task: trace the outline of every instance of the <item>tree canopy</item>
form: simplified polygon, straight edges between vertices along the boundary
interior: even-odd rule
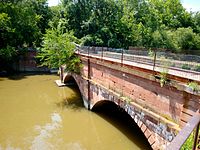
[[[29,47],[39,46],[41,41],[42,35],[43,34],[45,33],[45,29],[48,28],[48,20],[50,19],[51,15],[46,0],[1,0],[0,5],[0,58],[2,59],[10,57],[12,57],[20,48]]]
[[[179,52],[187,50],[188,52],[192,50],[200,49],[199,40],[199,12],[195,13],[191,12],[187,12],[179,0],[170,0],[166,1],[160,0],[93,0],[79,0],[77,1],[63,0],[62,7],[62,11],[64,11],[66,20],[69,20],[68,29],[74,31],[76,37],[83,39],[83,44],[86,45],[100,46],[117,47],[128,48],[129,46],[148,47],[152,47],[170,49],[175,52]]]
[[[173,52],[188,53],[192,53],[200,49],[200,12],[187,12],[179,0],[97,0],[62,0],[62,2],[59,6],[48,7],[47,0],[0,0],[0,62],[13,60],[18,53],[25,48],[30,47],[43,47],[43,52],[45,52],[44,47],[49,47],[49,49],[55,48],[59,45],[55,40],[54,46],[46,45],[48,35],[50,37],[59,33],[59,42],[69,43],[68,38],[73,36],[81,40],[83,45],[92,46],[103,46],[119,48],[127,48],[130,46],[138,47],[170,49]],[[66,29],[61,34],[58,28],[61,19],[63,21],[67,23],[61,25]],[[61,40],[66,37],[66,41]],[[56,54],[59,51],[55,50]],[[67,48],[65,44],[63,47]]]

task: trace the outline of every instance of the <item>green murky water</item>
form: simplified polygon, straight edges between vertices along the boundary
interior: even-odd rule
[[[83,106],[81,98],[77,87],[57,87],[53,80],[58,79],[58,76],[50,75],[24,75],[23,74],[7,78],[0,78],[0,150],[80,150],[128,150],[149,149],[148,143],[144,139],[129,122],[115,115],[113,116],[111,112],[110,113],[107,105],[105,111],[96,113],[86,110]],[[103,106],[101,110],[105,110]]]

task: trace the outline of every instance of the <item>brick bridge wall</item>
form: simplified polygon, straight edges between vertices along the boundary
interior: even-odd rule
[[[199,94],[192,94],[185,91],[184,88],[181,88],[181,84],[174,86],[176,82],[174,81],[169,85],[164,85],[164,87],[161,87],[159,81],[153,77],[154,73],[152,71],[126,65],[111,61],[103,60],[96,58],[91,57],[81,56],[81,59],[83,64],[83,68],[80,75],[72,74],[78,85],[83,98],[84,104],[88,109],[92,109],[96,104],[106,100],[111,101],[125,110],[134,120],[144,134],[148,140],[153,149],[164,149],[171,142],[178,132],[186,123],[191,117],[193,113],[199,109]],[[177,79],[173,77],[171,78]]]

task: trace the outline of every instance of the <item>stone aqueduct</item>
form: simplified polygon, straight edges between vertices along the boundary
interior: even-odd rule
[[[111,101],[126,111],[134,120],[144,134],[153,149],[165,149],[169,143],[173,140],[176,135],[187,122],[200,107],[200,94],[191,92],[187,90],[184,85],[189,81],[185,78],[178,77],[173,75],[169,75],[170,82],[162,87],[161,88],[159,80],[154,77],[158,72],[140,67],[114,61],[110,59],[102,59],[102,58],[79,53],[83,66],[80,75],[74,74],[65,74],[63,79],[66,83],[71,75],[74,78],[79,88],[86,108],[91,109],[97,104],[103,101]]]

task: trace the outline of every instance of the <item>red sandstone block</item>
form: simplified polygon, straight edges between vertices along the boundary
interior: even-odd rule
[[[185,125],[188,123],[182,120],[181,121],[180,119],[179,124],[181,128],[185,126]]]
[[[161,150],[161,148],[157,142],[152,145],[151,146],[153,150]]]
[[[147,129],[144,133],[145,137],[147,138],[151,135],[151,131],[147,128]]]
[[[137,125],[138,125],[140,128],[143,123],[142,121],[138,121]]]
[[[144,132],[147,128],[145,124],[144,123],[141,127],[142,132],[144,133]]]
[[[152,134],[149,138],[148,140],[150,144],[151,145],[156,142],[155,140],[155,136]]]

